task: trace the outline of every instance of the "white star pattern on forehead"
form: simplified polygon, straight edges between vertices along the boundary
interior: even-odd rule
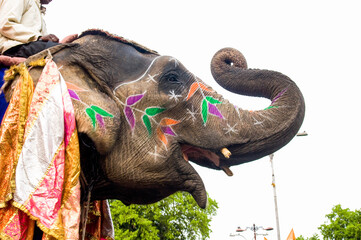
[[[190,117],[194,123],[195,119],[196,121],[196,115],[195,117],[196,113],[194,110],[193,106],[192,105],[192,110],[191,110],[187,108],[187,114],[191,116]]]
[[[154,160],[157,160],[157,157],[164,158],[166,157],[162,155],[161,156],[158,152],[157,154],[157,146],[154,147],[154,152],[149,152],[150,155],[154,156]]]
[[[182,97],[182,95],[179,95],[175,94],[174,90],[169,91],[170,94],[168,94],[170,100],[174,99],[176,103],[177,102],[180,100],[178,98]]]
[[[254,124],[255,125],[262,125],[264,121],[260,121],[253,117],[254,121],[255,121]]]
[[[159,74],[152,75],[148,74],[147,82],[153,81],[151,82],[155,82],[157,81],[153,78],[155,77],[159,75]]]
[[[178,60],[175,58],[170,58],[169,61],[174,61],[175,65],[176,68],[179,64]]]
[[[227,123],[227,127],[222,129],[225,131],[225,134],[230,134],[232,133],[237,134],[238,132],[238,131],[235,127],[237,126],[237,122],[235,125],[231,126]]]

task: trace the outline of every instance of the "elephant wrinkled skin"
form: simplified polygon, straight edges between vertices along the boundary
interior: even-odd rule
[[[214,56],[211,66],[212,73],[217,82],[226,89],[235,93],[253,96],[268,97],[272,102],[267,109],[256,111],[245,111],[229,102],[190,72],[175,58],[161,55],[135,43],[99,30],[88,30],[71,44],[52,49],[54,61],[61,67],[60,71],[68,85],[73,101],[80,140],[81,166],[88,181],[93,181],[94,187],[92,194],[93,199],[120,198],[125,204],[135,203],[144,204],[157,201],[177,191],[188,191],[202,208],[206,207],[207,198],[204,185],[200,177],[188,161],[210,168],[219,170],[223,169],[229,175],[233,175],[228,167],[251,161],[273,153],[285,145],[296,135],[303,121],[305,109],[304,101],[301,93],[293,81],[281,73],[265,70],[247,69],[247,64],[242,54],[231,48],[221,50]],[[33,68],[30,72],[36,82],[41,72],[41,68]],[[11,83],[5,90],[8,100],[11,94]]]

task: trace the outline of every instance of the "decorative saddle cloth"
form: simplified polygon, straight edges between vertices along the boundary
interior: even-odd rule
[[[1,123],[0,134],[0,239],[32,239],[35,224],[44,232],[43,239],[79,239],[81,207],[80,200],[80,164],[79,145],[73,106],[66,84],[55,63],[51,59],[38,61],[45,66],[34,91],[32,78],[24,64],[12,67],[5,73],[5,79],[20,75],[13,92],[11,100]],[[91,204],[91,208],[86,227],[86,239],[114,238],[109,209],[107,201],[96,201]]]

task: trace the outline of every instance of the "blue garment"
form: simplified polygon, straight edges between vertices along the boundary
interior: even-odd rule
[[[0,96],[0,124],[7,108],[8,104],[5,100],[5,97],[3,93],[1,93]],[[4,82],[3,78],[4,76],[4,72],[8,69],[4,68],[0,68],[0,87],[2,86]]]

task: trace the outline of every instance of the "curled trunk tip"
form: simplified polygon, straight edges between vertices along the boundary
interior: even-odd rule
[[[245,57],[238,50],[230,48],[224,48],[217,52],[214,56],[211,63],[211,68],[212,74],[215,80],[220,86],[229,91],[234,93],[248,96],[263,97],[267,98],[271,100],[271,104],[268,108],[251,113],[248,111],[237,111],[237,115],[242,117],[242,124],[243,128],[247,128],[239,138],[248,140],[235,145],[225,146],[232,152],[232,156],[228,160],[225,155],[227,166],[230,166],[246,162],[255,160],[276,151],[288,143],[297,133],[303,121],[305,112],[305,104],[302,94],[296,84],[287,76],[279,72],[263,69],[248,69]],[[240,118],[235,117],[235,123]]]
[[[234,67],[242,69],[246,69],[248,68],[246,59],[242,53],[236,49],[232,48],[224,48],[215,53],[215,54],[212,59],[211,64],[211,70],[212,74],[215,79],[218,79],[219,74],[226,72],[229,68]]]

